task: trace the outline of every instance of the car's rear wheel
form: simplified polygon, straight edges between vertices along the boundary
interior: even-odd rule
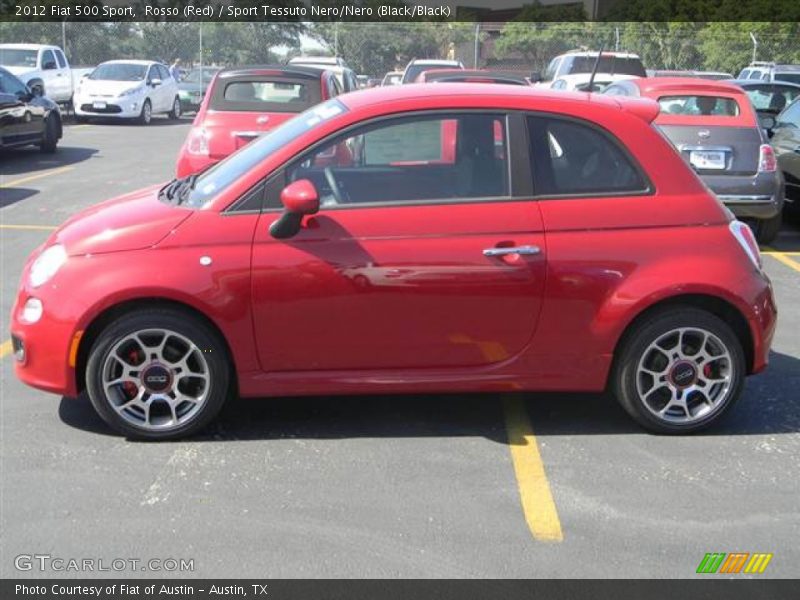
[[[693,432],[707,427],[720,418],[735,402],[741,394],[746,368],[744,353],[738,338],[728,324],[711,313],[688,306],[673,306],[653,314],[636,324],[626,335],[616,360],[611,382],[611,389],[625,410],[642,426],[657,433],[679,434]]]
[[[778,214],[771,218],[758,220],[755,224],[755,234],[757,241],[761,244],[768,244],[774,241],[780,230],[782,223],[782,214],[779,210]]]
[[[146,99],[143,104],[138,120],[139,124],[147,125],[151,123],[152,117],[152,106],[150,100]]]
[[[59,136],[59,124],[56,116],[51,115],[45,119],[44,128],[42,135],[42,140],[39,146],[41,151],[45,153],[56,153]]]
[[[176,96],[173,102],[173,106],[171,110],[168,115],[170,119],[175,120],[181,119],[182,112],[182,108],[180,100],[178,96]]]
[[[218,413],[230,393],[231,369],[225,344],[217,333],[199,318],[180,310],[156,308],[131,313],[115,321],[99,335],[92,347],[87,364],[86,381],[91,402],[98,414],[112,427],[130,437],[155,440],[173,439],[188,436],[204,428]]]

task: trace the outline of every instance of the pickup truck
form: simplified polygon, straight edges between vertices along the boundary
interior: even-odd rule
[[[60,104],[69,104],[73,94],[73,73],[62,49],[56,46],[36,44],[26,44],[4,43],[0,45],[0,65],[15,75],[32,90],[36,87],[39,94],[47,97]]]

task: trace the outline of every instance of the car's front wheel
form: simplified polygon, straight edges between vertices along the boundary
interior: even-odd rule
[[[756,222],[755,227],[755,234],[757,241],[761,244],[768,244],[774,241],[779,234],[782,223],[782,212],[779,211],[777,215],[767,219],[761,219]]]
[[[44,127],[42,135],[42,140],[39,146],[41,151],[45,153],[56,153],[59,136],[59,124],[56,116],[51,114],[44,120]]]
[[[177,120],[181,118],[182,112],[182,108],[180,100],[178,96],[176,96],[173,102],[172,110],[168,114],[169,118],[173,120]]]
[[[672,306],[653,314],[633,326],[626,336],[616,360],[611,382],[611,389],[623,407],[639,424],[654,432],[676,434],[693,432],[709,426],[723,415],[735,402],[741,394],[746,369],[745,356],[740,342],[730,326],[724,321],[711,313],[688,306]]]
[[[230,393],[231,383],[231,369],[225,344],[218,334],[202,320],[186,312],[169,308],[154,308],[131,313],[115,321],[100,334],[92,346],[87,364],[86,379],[89,396],[96,411],[113,428],[132,438],[159,440],[180,438],[198,432],[216,416]]]
[[[150,124],[152,117],[152,105],[149,99],[145,99],[141,109],[140,114],[137,121],[141,124],[146,125]]]

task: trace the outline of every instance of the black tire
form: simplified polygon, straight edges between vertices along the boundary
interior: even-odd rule
[[[186,437],[203,429],[216,417],[232,390],[231,380],[232,365],[224,342],[217,332],[200,319],[185,311],[168,308],[151,308],[130,313],[116,320],[103,330],[92,345],[86,367],[86,384],[91,403],[99,415],[109,426],[130,438],[149,440],[166,440]],[[129,335],[148,330],[163,330],[182,336],[195,345],[205,360],[208,376],[207,391],[204,399],[185,422],[175,423],[173,418],[168,418],[171,424],[151,425],[149,416],[145,425],[132,423],[130,418],[126,420],[112,405],[127,400],[113,399],[107,395],[103,385],[104,370],[114,347]],[[157,364],[170,366],[170,387],[175,390],[179,384],[178,369],[164,360],[148,362],[146,358],[142,365],[138,390],[143,390],[144,378],[147,367]]]
[[[42,141],[39,145],[41,152],[50,154],[56,152],[59,138],[59,127],[58,118],[52,114],[45,119],[44,126],[44,130],[42,136]]]
[[[755,234],[757,241],[761,244],[768,244],[774,241],[778,234],[782,224],[782,214],[779,210],[778,214],[771,218],[758,220],[755,225]]]
[[[138,123],[142,125],[150,125],[152,118],[152,105],[149,99],[146,99],[143,104],[140,113],[139,117],[137,119]]]
[[[182,108],[180,100],[178,96],[176,96],[173,102],[173,106],[172,110],[167,114],[171,120],[180,120],[182,113]]]
[[[615,360],[610,382],[610,390],[630,416],[644,428],[656,433],[667,434],[685,434],[701,430],[713,424],[735,404],[742,392],[746,370],[745,356],[740,342],[730,326],[724,321],[711,313],[689,306],[676,305],[654,312],[643,319],[634,323],[624,337]],[[677,328],[699,328],[714,335],[725,348],[730,356],[729,379],[727,390],[716,405],[707,413],[689,422],[676,422],[658,416],[647,407],[637,388],[637,378],[639,374],[639,363],[652,343]],[[662,389],[671,390],[667,383],[661,383]],[[715,361],[709,360],[705,364],[710,364]]]

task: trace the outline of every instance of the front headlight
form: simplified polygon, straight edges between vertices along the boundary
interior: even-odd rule
[[[35,288],[41,286],[52,278],[66,261],[67,257],[67,253],[62,245],[56,244],[44,250],[36,259],[31,267],[29,275],[29,282],[31,286]]]
[[[135,87],[127,90],[120,93],[119,96],[122,97],[130,96],[140,94],[143,89],[140,85],[139,87]]]

